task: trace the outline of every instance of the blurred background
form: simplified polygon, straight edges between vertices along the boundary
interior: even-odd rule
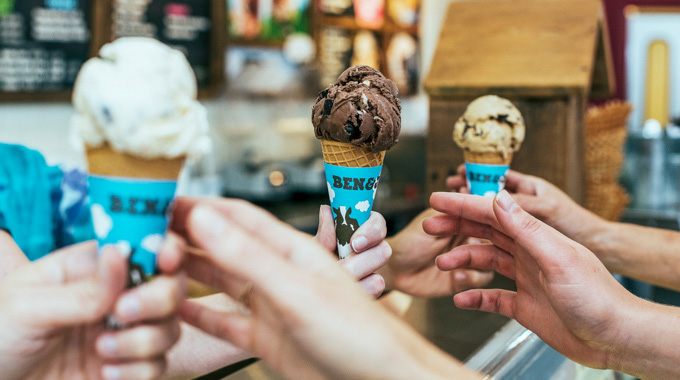
[[[316,229],[319,203],[328,203],[319,143],[314,137],[310,117],[316,94],[335,80],[344,69],[355,64],[373,65],[398,84],[403,110],[400,143],[387,155],[375,208],[385,215],[390,233],[395,233],[426,206],[430,191],[443,189],[444,180],[463,160],[450,138],[453,125],[470,99],[490,92],[513,99],[527,119],[527,141],[512,167],[550,179],[578,201],[605,218],[678,230],[680,221],[680,4],[675,0],[579,0],[588,6],[569,6],[570,1],[419,0],[0,0],[0,142],[24,145],[42,153],[49,164],[69,168],[83,168],[85,159],[69,139],[70,93],[80,66],[105,43],[121,36],[151,36],[185,52],[197,76],[201,100],[208,110],[214,149],[211,155],[185,169],[180,189],[181,194],[234,196],[257,203],[298,228],[312,233]],[[439,302],[409,301],[406,313],[421,332],[459,358],[466,359],[483,349],[483,343],[505,325],[505,339],[519,339],[534,348],[535,343],[501,317],[458,312],[447,298]],[[662,302],[679,304],[676,293],[620,278],[639,295]],[[501,41],[511,35],[511,44],[489,52],[487,41]],[[530,349],[517,357],[542,357]],[[491,72],[480,69],[491,64],[500,69]],[[563,364],[547,366],[556,374]],[[581,368],[569,373],[587,377]],[[516,368],[534,368],[525,363]],[[505,340],[499,347],[511,347]]]

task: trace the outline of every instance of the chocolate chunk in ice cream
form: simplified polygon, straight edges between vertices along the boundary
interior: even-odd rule
[[[312,109],[312,120],[317,138],[347,143],[360,147],[368,147],[375,152],[387,150],[397,143],[401,125],[401,104],[397,97],[398,93],[397,86],[376,69],[368,66],[355,66],[348,69],[341,74],[335,84],[320,92]]]
[[[469,104],[465,112],[454,125],[453,138],[457,145],[465,150],[480,153],[496,153],[504,157],[509,157],[520,148],[525,136],[525,129],[524,120],[520,112],[509,100],[493,95],[488,95],[476,99]]]

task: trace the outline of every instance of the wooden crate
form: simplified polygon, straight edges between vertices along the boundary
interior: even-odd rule
[[[567,2],[539,0],[454,1],[449,8],[431,68],[424,87],[430,96],[430,118],[427,146],[428,177],[427,191],[445,190],[445,178],[452,174],[463,161],[462,151],[452,140],[453,125],[471,101],[481,95],[494,94],[510,99],[523,114],[526,124],[526,140],[510,166],[514,169],[545,178],[564,190],[577,201],[583,203],[585,194],[584,169],[584,117],[587,98],[591,92],[603,96],[613,92],[611,65],[603,20],[602,6],[598,0],[574,0]]]

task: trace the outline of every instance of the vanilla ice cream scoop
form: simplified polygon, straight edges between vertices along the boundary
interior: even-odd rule
[[[476,99],[469,104],[465,112],[457,121],[454,126],[453,139],[464,151],[479,153],[498,153],[505,158],[509,157],[520,148],[525,136],[525,129],[524,120],[520,112],[509,100],[493,95],[488,95]]]
[[[114,150],[149,159],[185,157],[193,160],[210,151],[211,144],[208,134],[208,123],[205,109],[197,100],[197,87],[195,74],[183,53],[151,38],[121,38],[102,47],[98,56],[87,61],[83,66],[76,80],[73,96],[73,104],[77,113],[72,120],[72,131],[75,137],[87,146],[92,148],[108,144]]]

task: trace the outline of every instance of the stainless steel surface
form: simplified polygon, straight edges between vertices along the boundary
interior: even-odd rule
[[[465,365],[486,375],[485,379],[542,380],[598,380],[617,379],[619,374],[612,371],[593,370],[579,365],[566,358],[547,345],[536,335],[523,327],[515,321],[510,321],[502,328],[467,360]]]

